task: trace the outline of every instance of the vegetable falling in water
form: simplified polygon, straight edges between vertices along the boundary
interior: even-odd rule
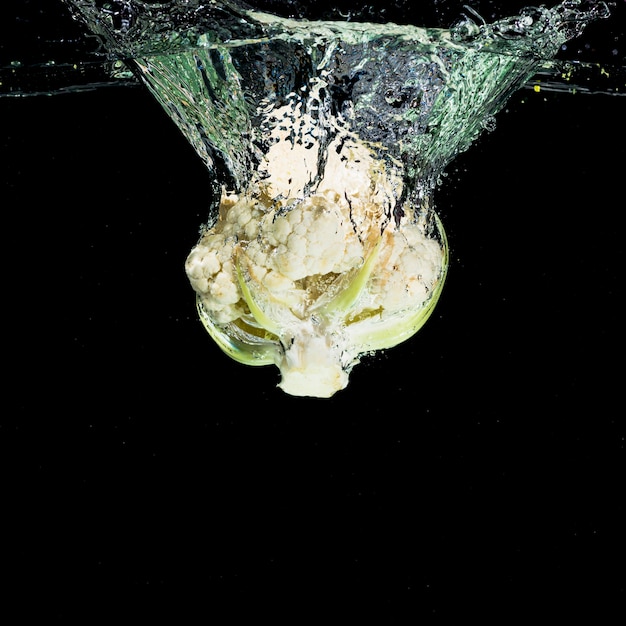
[[[207,164],[219,190],[205,226],[185,265],[204,326],[223,352],[247,365],[277,365],[281,372],[280,388],[291,395],[329,397],[347,386],[352,368],[367,354],[394,346],[414,335],[430,316],[442,291],[450,259],[444,229],[435,211],[434,192],[444,170],[455,156],[469,147],[485,128],[490,128],[504,104],[564,42],[578,35],[588,22],[609,15],[605,4],[569,0],[552,8],[529,8],[492,24],[466,18],[450,29],[430,29],[390,24],[292,20],[254,10],[241,2],[181,0],[156,5],[136,0],[115,1],[99,10],[92,0],[65,0],[101,39],[113,58],[126,59]]]

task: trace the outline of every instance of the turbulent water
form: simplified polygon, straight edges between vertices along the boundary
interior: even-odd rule
[[[274,363],[281,369],[284,390],[297,395],[328,396],[347,385],[347,375],[363,354],[397,344],[412,335],[427,319],[440,293],[447,269],[447,246],[442,226],[435,213],[434,191],[448,164],[494,124],[494,118],[514,92],[542,72],[552,72],[555,54],[590,23],[610,15],[605,3],[569,0],[550,8],[530,8],[488,24],[472,13],[448,29],[351,21],[290,19],[259,11],[237,1],[178,0],[169,2],[64,0],[74,16],[100,40],[109,78],[115,81],[136,77],[150,90],[195,149],[212,174],[216,189],[202,238],[188,260],[187,271],[198,298],[201,317],[214,340],[233,358],[254,365]],[[88,73],[90,65],[73,68]]]
[[[453,156],[468,147],[507,100],[508,96],[543,71],[546,76],[544,89],[557,82],[550,63],[563,43],[580,34],[587,23],[609,15],[604,3],[582,4],[570,1],[551,9],[526,9],[520,14],[488,25],[472,15],[449,30],[353,22],[311,22],[285,19],[257,12],[238,2],[116,2],[103,4],[92,0],[65,0],[69,7],[101,40],[110,60],[113,77],[124,78],[124,67],[111,64],[117,59],[125,59],[145,82],[208,165],[233,188],[245,186],[267,149],[276,122],[269,122],[268,109],[309,120],[319,134],[314,140],[324,142],[321,129],[333,127],[348,102],[351,107],[351,130],[369,142],[384,145],[386,160],[401,159],[408,171],[423,179],[429,172],[440,173]],[[300,129],[299,141],[303,141],[309,129]]]
[[[65,0],[51,0],[38,8],[27,1],[13,17],[8,9],[0,23],[4,43],[0,48],[0,98],[75,93],[112,86],[137,86],[138,82],[120,58],[116,57],[111,47],[105,48],[83,28],[72,22],[59,4]],[[525,84],[528,89],[539,85],[544,92],[592,93],[617,96],[626,95],[626,62],[624,58],[624,25],[626,6],[622,1],[608,0],[611,14],[609,19],[596,21],[594,28],[560,51],[558,60],[545,59],[534,78]],[[353,21],[380,21],[386,16],[401,23],[446,27],[470,19],[481,25],[485,20],[460,0],[447,0],[413,8],[396,10],[384,3],[344,3],[350,10],[339,8],[326,11],[335,17]],[[124,9],[140,6],[138,2],[78,2],[71,3],[102,30],[114,29],[116,22],[125,22]],[[210,26],[210,17],[198,15],[198,7],[210,4],[193,0],[176,3],[184,7],[171,16],[172,2],[144,2],[146,6],[166,8],[170,15],[165,19],[158,18],[160,29],[169,22],[171,27]],[[482,0],[479,4],[487,19],[507,14],[496,0]],[[282,5],[301,8],[300,13],[315,14],[320,9],[292,0],[280,0],[258,4]],[[228,24],[221,9],[230,5],[211,3],[212,12],[222,24]],[[125,39],[127,45],[132,37],[139,49],[148,41],[134,29]],[[126,46],[123,56],[133,52]],[[104,35],[102,40],[111,39]]]

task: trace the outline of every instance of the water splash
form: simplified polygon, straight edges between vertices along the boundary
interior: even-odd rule
[[[605,3],[564,2],[553,8],[530,8],[490,24],[468,17],[447,30],[355,22],[293,20],[253,10],[242,3],[186,1],[159,3],[126,0],[102,4],[91,0],[66,0],[74,12],[100,38],[110,61],[124,60],[158,100],[207,165],[221,191],[186,266],[206,328],[223,350],[237,360],[253,365],[275,364],[281,369],[283,390],[296,395],[329,396],[347,385],[349,372],[364,354],[395,345],[416,333],[431,313],[444,283],[449,258],[445,234],[434,209],[434,192],[444,170],[454,157],[467,149],[485,129],[493,129],[495,117],[513,93],[551,63],[561,46],[591,22],[609,15]]]
[[[108,88],[142,87],[140,83],[121,57],[117,57],[102,45],[102,39],[84,31],[70,20],[65,20],[53,3],[35,9],[28,4],[21,7],[18,15],[6,15],[0,27],[4,27],[5,45],[0,48],[0,98],[17,98],[77,93]],[[608,0],[612,18],[595,23],[593,31],[583,33],[569,45],[563,46],[557,59],[546,60],[533,78],[525,84],[524,88],[550,92],[620,96],[626,95],[626,65],[623,27],[626,5],[623,1]],[[270,3],[273,8],[285,6],[290,13],[306,16],[325,14],[328,18],[343,20],[405,23],[413,20],[417,14],[421,23],[448,27],[471,20],[481,25],[486,21],[468,5],[456,0],[447,0],[409,9],[381,3],[337,3],[327,9],[294,1],[283,0]],[[99,5],[103,22],[122,22],[122,16],[117,17],[122,2],[83,2],[82,12],[89,13]],[[486,0],[479,5],[492,18],[502,15],[503,11],[496,0]],[[205,2],[186,2],[187,7],[192,14]],[[170,3],[144,2],[163,6]]]

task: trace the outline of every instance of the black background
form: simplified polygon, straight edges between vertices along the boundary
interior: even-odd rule
[[[329,400],[293,398],[278,390],[276,368],[251,369],[228,360],[211,341],[198,320],[183,264],[206,216],[209,178],[196,154],[144,89],[122,87],[52,97],[0,98],[1,196],[3,212],[4,400],[0,426],[4,603],[26,591],[20,614],[70,619],[76,612],[88,623],[104,615],[163,615],[169,590],[186,589],[186,601],[174,607],[175,623],[213,621],[224,606],[235,616],[252,607],[260,618],[288,614],[295,625],[316,611],[336,617],[383,611],[382,623],[465,623],[466,619],[587,616],[602,624],[607,610],[624,611],[624,519],[623,313],[624,101],[622,97],[518,92],[498,118],[497,127],[452,163],[436,201],[450,239],[452,259],[448,282],[433,317],[414,339],[356,366],[349,387]],[[119,607],[125,594],[134,597],[133,609]],[[160,600],[139,601],[157,588]]]

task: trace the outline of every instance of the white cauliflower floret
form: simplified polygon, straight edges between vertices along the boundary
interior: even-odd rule
[[[204,307],[215,315],[216,320],[222,323],[234,320],[240,317],[243,311],[239,304],[241,297],[236,282],[232,257],[234,246],[234,239],[225,237],[221,234],[206,234],[194,248],[187,259],[185,268],[191,284],[200,297]]]
[[[260,209],[258,204],[251,204],[245,201],[239,201],[238,196],[232,196],[222,203],[221,212],[225,214],[225,219],[222,225],[222,231],[225,236],[234,236],[243,241],[249,241],[253,239],[258,235],[259,223],[264,211]]]
[[[269,260],[271,268],[294,281],[300,280],[307,277],[332,273],[340,274],[358,265],[362,260],[363,248],[355,234],[348,216],[344,216],[338,208],[329,204],[324,197],[314,196],[296,206],[285,215],[280,215],[269,224],[264,224],[262,235],[268,243],[276,246]]]
[[[389,313],[412,307],[418,307],[427,299],[438,281],[441,271],[441,247],[437,241],[425,237],[422,229],[416,224],[407,224],[399,229],[385,231],[382,249],[370,280],[369,293],[372,309],[382,308]]]
[[[243,202],[235,194],[224,196],[220,208],[221,218],[213,228],[205,231],[197,245],[193,248],[187,259],[185,268],[192,286],[198,295],[203,308],[212,315],[217,323],[226,323],[240,318],[246,311],[238,281],[234,259],[235,249],[258,236],[260,222],[264,212],[258,203],[251,202],[246,198]]]
[[[206,232],[188,257],[186,270],[194,290],[199,294],[203,307],[220,323],[230,322],[247,313],[236,268],[238,263],[277,300],[300,311],[307,298],[305,289],[295,281],[330,274],[342,274],[363,263],[364,250],[355,233],[349,218],[339,207],[332,205],[325,196],[313,196],[291,207],[281,208],[262,207],[260,201],[233,195],[223,199],[220,211],[221,218],[214,227]]]

